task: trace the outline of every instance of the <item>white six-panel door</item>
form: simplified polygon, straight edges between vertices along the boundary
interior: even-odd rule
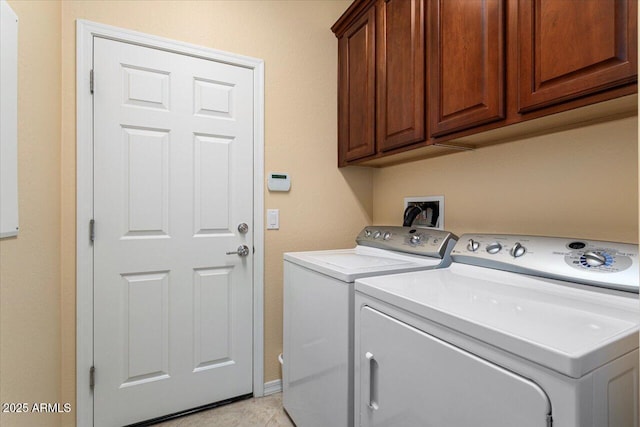
[[[95,230],[94,253],[94,364],[96,371],[94,395],[94,421],[96,426],[126,425],[252,392],[252,250],[246,257],[225,254],[243,245],[253,248],[253,100],[252,71],[241,67],[96,37],[94,43],[94,208]],[[249,225],[248,233],[238,232],[240,222]]]

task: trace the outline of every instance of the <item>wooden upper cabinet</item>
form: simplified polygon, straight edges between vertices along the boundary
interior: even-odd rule
[[[430,135],[438,136],[505,118],[504,86],[505,88],[504,45],[505,24],[503,0],[434,0],[429,2],[428,18],[429,84],[429,103]]]
[[[636,81],[637,75],[637,0],[518,0],[518,64],[519,112],[525,112],[573,99]]]
[[[343,35],[339,37],[338,45],[339,55],[338,119],[339,133],[339,164],[375,154],[376,147],[375,142],[375,39],[376,23],[375,8],[371,8],[355,22],[347,28]]]
[[[637,26],[638,0],[355,0],[332,27],[338,41],[338,165],[343,166],[359,163],[380,164],[381,158],[428,145],[468,146],[460,138],[637,92]]]
[[[377,110],[376,114],[377,136],[378,151],[386,151],[426,140],[425,87],[425,17],[423,0],[378,0],[377,5],[378,24],[377,31]]]

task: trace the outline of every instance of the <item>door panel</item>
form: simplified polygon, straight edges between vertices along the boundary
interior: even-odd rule
[[[195,329],[194,340],[194,370],[203,370],[220,364],[233,363],[230,346],[229,332],[232,328],[229,308],[231,301],[233,280],[231,276],[232,270],[228,268],[219,268],[215,269],[204,269],[194,272],[194,292],[193,321]]]
[[[551,413],[551,406],[547,396],[541,388],[531,381],[375,310],[365,306],[360,311],[360,326],[355,336],[360,342],[358,355],[360,370],[356,373],[360,386],[360,395],[357,403],[361,426],[447,426],[470,427],[481,426],[504,427],[547,427],[547,415]]]
[[[95,426],[123,425],[173,413],[252,392],[252,252],[246,257],[225,254],[243,244],[253,247],[253,233],[241,234],[236,231],[237,224],[244,222],[253,230],[253,74],[249,69],[95,37],[94,42],[95,93],[94,98],[94,216],[96,228],[94,247],[94,363],[96,370],[94,397]]]
[[[122,178],[125,183],[125,210],[127,221],[124,236],[169,236],[169,139],[169,131],[131,128],[123,126],[123,159]]]
[[[122,300],[123,316],[125,320],[122,347],[124,351],[124,365],[122,387],[128,387],[142,383],[166,379],[169,373],[168,360],[169,350],[168,327],[168,292],[169,276],[167,271],[153,274],[128,274],[122,275]]]
[[[194,135],[194,165],[195,209],[195,234],[202,235],[209,235],[230,231],[229,210],[231,206],[229,190],[229,168],[231,149],[234,143],[233,138],[214,136]],[[210,165],[219,163],[219,167],[211,168]]]

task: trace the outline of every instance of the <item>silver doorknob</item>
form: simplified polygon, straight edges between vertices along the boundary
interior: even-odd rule
[[[237,249],[237,251],[230,252],[226,252],[227,255],[231,255],[236,254],[239,256],[244,257],[248,256],[249,252],[250,251],[248,246],[246,245],[240,245]]]
[[[240,233],[245,234],[247,233],[249,228],[247,224],[245,223],[240,223],[237,228]]]

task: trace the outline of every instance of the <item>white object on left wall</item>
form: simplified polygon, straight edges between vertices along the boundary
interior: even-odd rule
[[[17,173],[17,99],[18,17],[5,0],[0,0],[0,238],[18,236],[18,196]]]

